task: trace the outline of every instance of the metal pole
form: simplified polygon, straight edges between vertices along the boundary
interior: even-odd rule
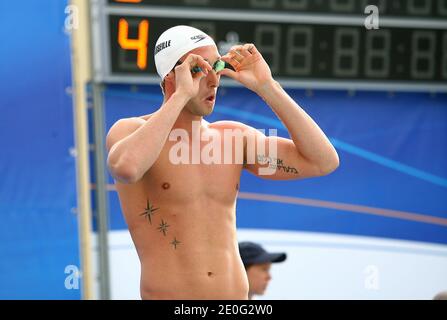
[[[96,206],[95,215],[97,223],[98,274],[99,284],[99,298],[105,300],[110,299],[110,284],[109,267],[108,244],[108,206],[106,185],[105,150],[104,140],[105,135],[104,124],[104,110],[103,91],[104,87],[102,83],[96,80],[96,69],[99,62],[95,57],[95,52],[94,47],[96,38],[95,35],[96,25],[99,23],[100,15],[99,9],[100,5],[99,1],[88,1],[89,5],[89,13],[91,24],[90,50],[92,59],[91,62],[92,85],[93,111],[94,145],[95,179],[96,180],[95,197]]]
[[[106,172],[105,164],[104,125],[104,118],[103,85],[98,83],[93,82],[92,86],[93,94],[93,115],[94,137],[95,178],[96,182],[95,194],[96,206],[96,214],[98,233],[97,241],[98,253],[98,266],[100,290],[100,299],[106,300],[110,300],[110,288],[108,242],[108,214],[106,180],[105,172]]]
[[[94,286],[94,279],[92,251],[92,224],[91,197],[90,172],[89,153],[87,103],[85,85],[91,77],[91,69],[90,65],[91,59],[89,49],[90,45],[89,31],[90,25],[89,12],[87,4],[84,0],[71,0],[70,3],[79,9],[79,28],[72,29],[72,59],[74,114],[74,121],[76,152],[77,197],[77,206],[79,229],[79,236],[82,290],[81,294],[83,300],[90,300],[95,299]]]

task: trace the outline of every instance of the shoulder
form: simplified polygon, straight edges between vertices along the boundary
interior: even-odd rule
[[[243,123],[237,121],[223,120],[224,121],[219,121],[211,123],[209,125],[210,128],[213,128],[221,130],[226,129],[239,129],[243,131],[248,130],[253,130],[253,128]]]
[[[145,124],[147,120],[151,115],[140,117],[123,118],[115,122],[111,127],[108,132],[106,139],[106,146],[109,151],[115,143],[131,134],[140,127]]]
[[[129,118],[126,118],[120,119],[114,123],[111,127],[108,132],[108,135],[113,135],[119,132],[133,131],[142,125],[146,122],[146,120],[140,117],[133,117]]]

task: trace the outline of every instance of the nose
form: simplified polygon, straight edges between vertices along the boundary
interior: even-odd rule
[[[207,79],[207,83],[209,87],[217,87],[219,86],[220,78],[220,74],[218,74],[213,70],[209,72],[208,71]]]

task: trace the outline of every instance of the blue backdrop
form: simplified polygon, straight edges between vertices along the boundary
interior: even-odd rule
[[[80,290],[67,290],[65,286],[65,268],[69,265],[79,266],[77,218],[72,209],[76,207],[76,192],[75,159],[69,154],[74,145],[73,136],[73,114],[71,97],[68,90],[71,85],[70,49],[69,38],[64,32],[65,8],[67,1],[53,0],[20,2],[0,1],[0,96],[0,213],[2,217],[0,227],[0,299],[80,299]]]
[[[268,181],[243,173],[237,211],[238,227],[280,229],[362,235],[385,238],[404,239],[447,244],[447,95],[416,93],[357,92],[353,95],[343,91],[316,91],[288,90],[329,136],[339,152],[341,164],[337,171],[326,177],[297,181]],[[72,104],[68,89],[71,84],[69,37],[63,32],[66,1],[42,0],[23,3],[0,1],[0,115],[1,152],[0,157],[0,213],[2,217],[0,228],[0,299],[17,298],[80,298],[80,290],[67,290],[65,268],[69,265],[79,266],[77,218],[72,209],[76,206],[75,162],[69,151],[74,146]],[[220,88],[214,113],[206,120],[211,121],[226,119],[241,121],[260,129],[277,128],[280,136],[287,136],[287,132],[269,108],[255,95],[243,88]],[[119,118],[146,114],[155,111],[162,102],[159,86],[134,87],[113,85],[107,87],[105,92],[106,130]],[[125,229],[116,192],[109,191],[111,229]]]
[[[335,145],[340,157],[340,167],[333,174],[324,177],[294,181],[274,181],[264,180],[247,173],[243,174],[237,209],[237,226],[244,228],[276,229],[349,234],[440,243],[447,243],[447,94],[365,92],[329,91],[307,91],[294,89],[287,91],[315,120]],[[243,122],[260,129],[278,128],[278,135],[288,137],[287,131],[267,105],[255,94],[244,88],[220,88],[214,112],[206,120],[211,121],[230,119]],[[113,85],[107,87],[105,94],[107,119],[107,130],[118,118],[136,116],[154,112],[162,102],[159,86],[147,86],[133,87]],[[127,228],[122,217],[116,192],[111,190],[109,194],[112,230]],[[109,183],[114,182],[109,175]]]

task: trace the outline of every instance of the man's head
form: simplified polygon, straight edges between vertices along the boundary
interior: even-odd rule
[[[440,292],[432,299],[435,300],[447,300],[447,291],[442,291],[444,292]]]
[[[201,56],[212,65],[217,61],[221,59],[215,43],[212,38],[200,30],[189,26],[180,25],[166,30],[158,39],[155,46],[154,57],[157,72],[162,79],[161,86],[167,100],[175,90],[175,76],[174,67],[183,62],[189,54],[193,53]],[[220,75],[215,72],[209,72],[207,76],[203,77],[200,81],[199,93],[186,104],[185,108],[195,115],[204,116],[210,114],[213,109],[218,86],[219,86]]]
[[[239,250],[244,266],[246,270],[249,283],[249,298],[256,294],[256,295],[260,295],[264,294],[270,280],[271,280],[270,269],[272,263],[283,262],[287,259],[286,253],[270,253],[268,252],[258,244],[251,242],[239,242]]]

